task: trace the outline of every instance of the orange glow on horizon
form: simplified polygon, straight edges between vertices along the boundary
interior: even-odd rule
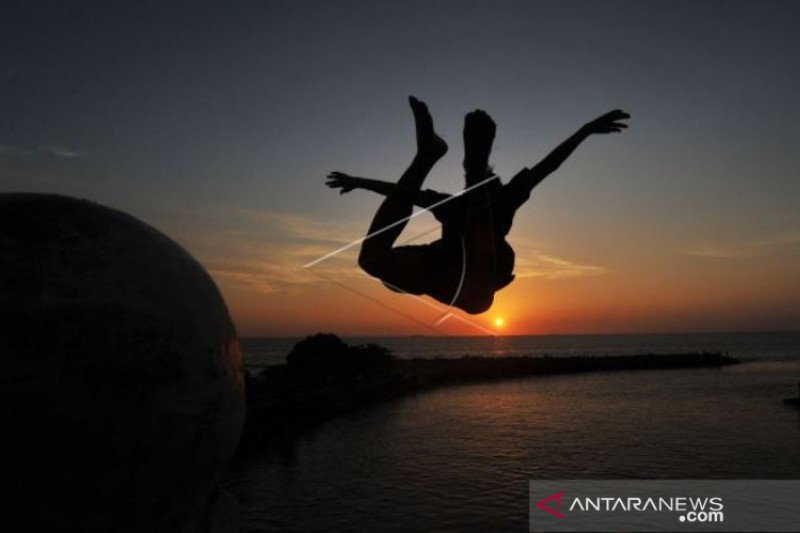
[[[528,268],[523,260],[533,254],[520,252],[519,280],[498,292],[491,310],[479,315],[470,315],[451,308],[453,316],[441,322],[443,308],[432,299],[388,291],[383,285],[357,271],[352,257],[346,258],[329,271],[342,281],[337,283],[307,275],[303,278],[294,271],[268,270],[269,264],[260,268],[280,281],[264,286],[258,284],[260,277],[245,269],[241,272],[213,271],[242,336],[301,336],[327,331],[347,336],[442,335],[529,335],[625,333],[647,333],[677,331],[783,330],[796,329],[798,289],[795,264],[778,254],[755,261],[731,260],[725,269],[715,263],[677,254],[661,256],[641,255],[634,264],[625,249],[605,248],[602,260],[583,259],[576,253],[575,263],[602,264],[605,271],[579,270],[560,273],[562,263],[554,264],[555,272],[545,270],[546,264]]]

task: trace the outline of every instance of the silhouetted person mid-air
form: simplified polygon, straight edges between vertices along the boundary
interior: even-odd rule
[[[621,122],[630,116],[619,110],[612,111],[586,124],[533,167],[521,170],[505,185],[490,169],[489,160],[497,126],[485,112],[477,110],[466,115],[463,135],[464,147],[465,191],[455,196],[421,188],[424,180],[436,162],[446,154],[448,146],[434,131],[432,118],[425,104],[413,97],[409,97],[416,125],[417,152],[408,168],[396,183],[352,176],[339,172],[329,174],[327,185],[344,193],[359,188],[373,191],[386,196],[374,217],[362,245],[358,261],[361,268],[393,290],[418,295],[424,294],[473,314],[484,312],[491,306],[496,291],[506,286],[513,280],[514,252],[505,239],[510,230],[516,210],[529,199],[532,189],[561,165],[580,143],[591,135],[623,131],[628,126]],[[425,245],[394,246],[406,224],[415,205],[430,210],[442,226],[441,239]]]

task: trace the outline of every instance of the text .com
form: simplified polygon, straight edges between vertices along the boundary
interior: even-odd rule
[[[678,518],[680,522],[699,523],[716,522],[720,523],[724,521],[724,515],[722,511],[690,511]]]

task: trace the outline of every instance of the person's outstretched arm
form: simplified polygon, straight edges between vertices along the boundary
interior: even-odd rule
[[[374,192],[387,197],[395,191],[397,184],[380,180],[353,176],[339,172],[331,172],[327,177],[326,185],[332,188],[336,188],[340,189],[340,194],[344,194],[356,189],[362,189]],[[414,198],[414,205],[423,208],[427,208],[447,199],[451,195],[428,189],[417,191]]]
[[[615,110],[601,116],[585,125],[551,152],[541,161],[532,168],[525,168],[513,177],[506,186],[512,194],[512,198],[521,204],[527,201],[533,188],[559,167],[574,151],[583,141],[593,134],[605,134],[615,132],[621,132],[628,125],[620,121],[630,118],[628,114],[620,110]]]

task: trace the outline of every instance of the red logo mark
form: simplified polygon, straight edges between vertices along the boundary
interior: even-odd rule
[[[560,509],[564,492],[563,490],[551,496],[536,503],[536,507],[561,519],[565,518],[565,515],[560,512],[559,511],[546,506],[547,503],[556,500],[557,502],[557,509]]]

